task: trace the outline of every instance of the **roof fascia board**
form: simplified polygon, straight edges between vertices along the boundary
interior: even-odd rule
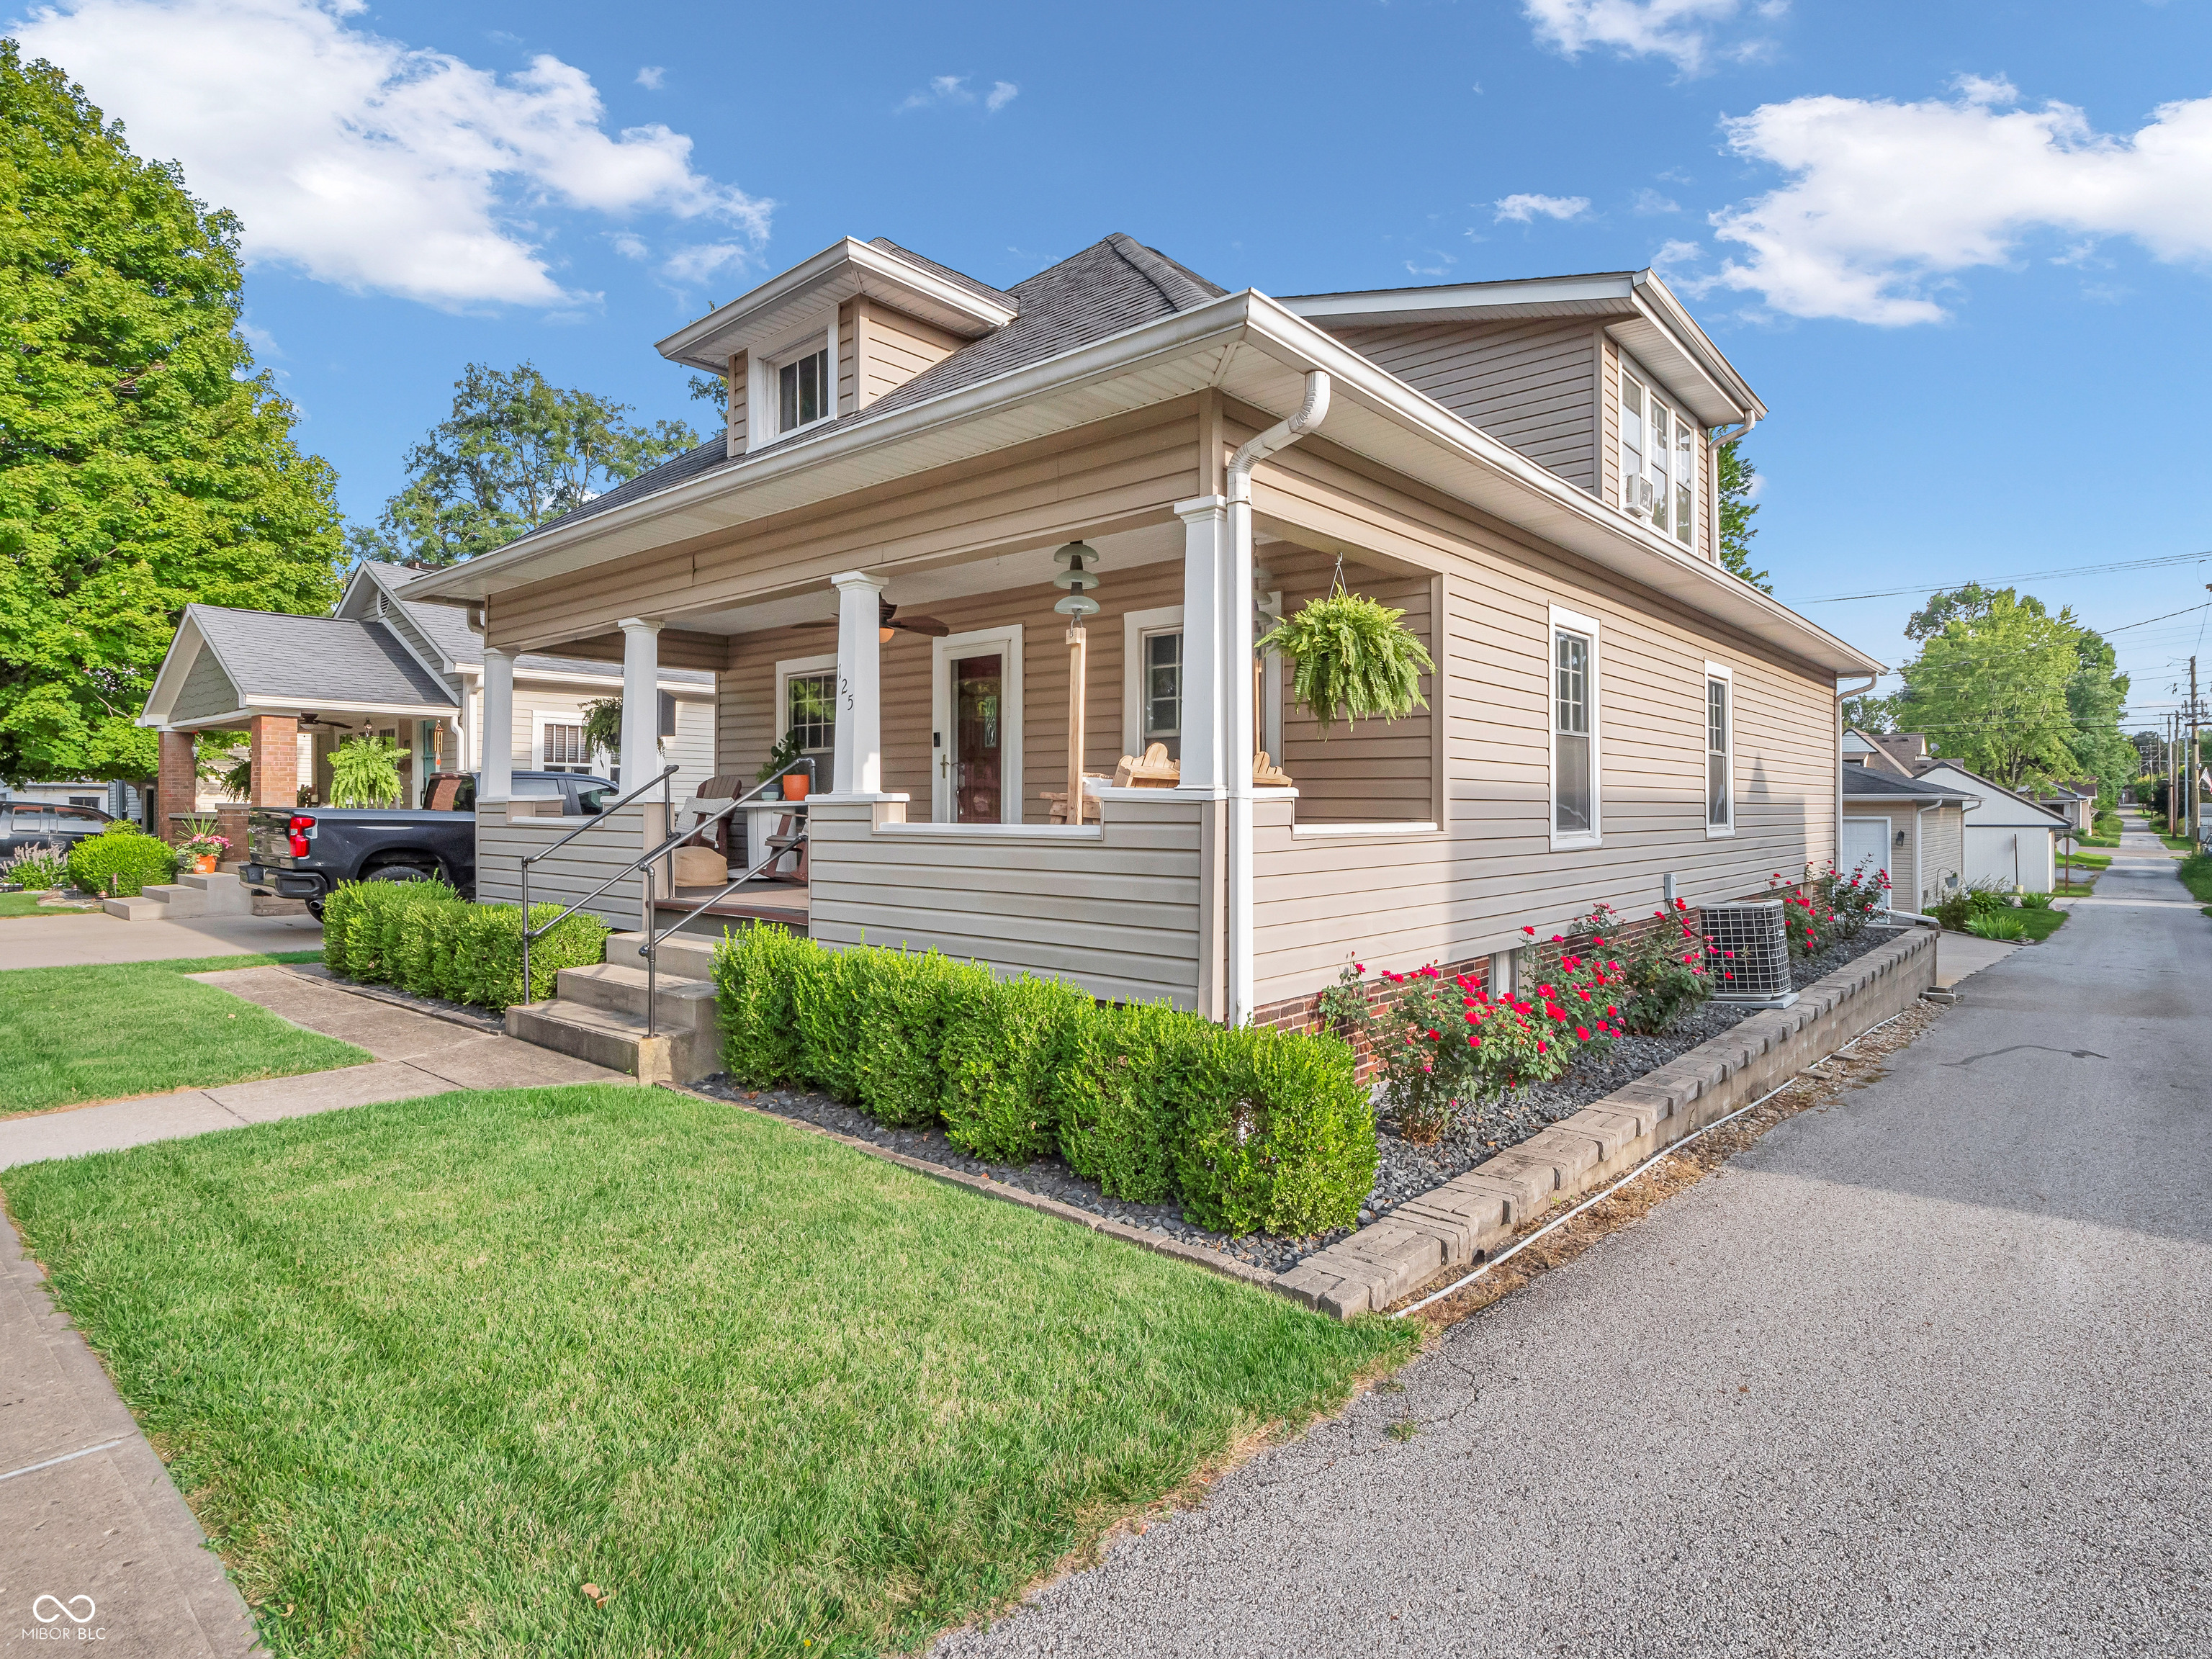
[[[1939,761],[1929,771],[1948,770],[2008,799],[2031,811],[2050,819],[2052,823],[2063,827],[2071,827],[2064,817],[2051,811],[2015,792],[1950,761]]]
[[[784,308],[848,266],[968,321],[969,328],[980,334],[1003,325],[1019,314],[892,254],[848,237],[657,343],[656,349],[666,359],[709,368],[732,353],[704,354],[706,343],[741,329],[748,318]]]
[[[1253,289],[1152,322],[861,424],[763,455],[759,460],[713,471],[571,526],[534,536],[418,580],[427,597],[482,599],[497,579],[526,563],[625,527],[838,459],[866,454],[998,410],[1141,370],[1162,359],[1202,348],[1252,343],[1289,368],[1322,368],[1371,411],[1417,434],[1462,461],[1507,478],[1573,524],[1569,549],[1646,582],[1657,569],[1694,580],[1723,604],[1694,605],[1812,661],[1835,662],[1840,673],[1879,672],[1883,665],[1715,566],[1692,558],[1391,375],[1324,329]],[[1224,350],[1215,378],[1230,360]]]
[[[1436,313],[1486,309],[1492,307],[1580,303],[1604,300],[1632,301],[1635,272],[1620,272],[1409,289],[1354,291],[1296,296],[1276,301],[1286,310],[1316,322],[1346,325],[1367,320],[1413,322]]]
[[[319,713],[331,711],[355,714],[404,715],[426,718],[459,713],[455,703],[390,703],[328,699],[313,696],[286,696],[279,694],[254,694],[243,698],[243,706],[247,712],[265,713],[272,709],[309,710]]]
[[[1640,307],[1661,327],[1674,337],[1679,345],[1735,406],[1763,421],[1768,411],[1741,375],[1655,271],[1646,270],[1635,274],[1635,296]]]

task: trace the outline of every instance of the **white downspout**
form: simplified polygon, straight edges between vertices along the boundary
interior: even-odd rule
[[[1229,774],[1227,862],[1228,1024],[1241,1027],[1253,1016],[1255,996],[1253,833],[1254,787],[1252,534],[1249,477],[1256,464],[1316,429],[1328,412],[1332,383],[1328,374],[1316,370],[1306,373],[1304,400],[1297,412],[1247,441],[1232,457],[1224,479],[1231,556],[1224,602],[1226,639],[1218,682],[1227,692],[1224,760]]]
[[[1847,698],[1864,694],[1878,683],[1880,676],[1868,676],[1863,685],[1838,688],[1835,694],[1835,718],[1836,771],[1832,842],[1832,862],[1840,869],[1841,854],[1841,823],[1844,813],[1842,738],[1844,731],[1841,705]],[[1890,856],[1886,849],[1885,860]]]

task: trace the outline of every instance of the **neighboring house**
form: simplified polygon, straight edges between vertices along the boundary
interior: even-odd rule
[[[1003,291],[887,242],[841,241],[659,343],[670,362],[728,377],[725,432],[503,548],[416,579],[407,599],[482,608],[494,726],[510,665],[538,653],[624,661],[634,676],[671,664],[715,676],[717,773],[749,775],[787,732],[826,763],[807,820],[811,884],[777,913],[824,942],[901,944],[1076,980],[1102,996],[1165,998],[1218,1018],[1292,1021],[1346,963],[1504,965],[1529,927],[1560,933],[1597,902],[1648,915],[1670,878],[1692,904],[1739,898],[1838,850],[1837,680],[1880,665],[1716,562],[1714,436],[1765,414],[1741,377],[1650,271],[1278,300],[1223,289],[1118,234]],[[1285,664],[1252,662],[1253,628],[1328,591],[1340,569],[1345,586],[1402,609],[1437,662],[1425,712],[1325,733],[1286,699]],[[1067,787],[1072,663],[1054,552],[1080,540],[1100,556],[1080,734],[1090,773],[1159,741],[1180,763],[1174,787],[1093,787],[1099,822],[1052,824],[1045,794]],[[480,892],[511,897],[520,857],[572,830],[498,787],[517,755],[487,747],[478,820]],[[658,813],[626,808],[586,830],[594,870],[651,844]],[[623,884],[593,907],[635,927],[638,888]],[[1273,756],[1293,787],[1255,785],[1255,750]],[[583,895],[541,872],[532,893]]]
[[[1929,756],[1920,733],[1869,734],[1850,727],[1843,737],[1847,813],[1856,777],[1863,772],[1939,786],[1972,796],[1971,818],[1964,824],[1960,867],[1966,884],[2039,892],[2053,888],[2057,834],[2075,824],[2075,819],[1973,773],[1957,762]],[[2079,804],[2081,797],[2069,789],[2067,799]],[[2090,796],[2085,807],[2094,812],[2094,797]]]
[[[158,672],[139,723],[161,731],[158,816],[172,833],[188,799],[215,809],[236,847],[246,805],[284,805],[329,798],[331,750],[349,738],[366,733],[388,737],[410,752],[400,766],[406,802],[419,805],[422,782],[433,772],[476,770],[483,746],[483,649],[464,612],[407,599],[416,570],[367,562],[355,568],[331,617],[306,617],[191,605]],[[582,738],[583,704],[623,693],[620,672],[599,661],[530,653],[513,662],[504,715],[507,751],[528,769],[605,773],[613,757],[586,752]],[[659,673],[653,715],[658,750],[652,770],[672,762],[683,768],[672,781],[680,799],[711,772],[714,706],[712,674],[672,667]],[[193,777],[191,734],[200,730],[244,730],[254,776],[247,803],[228,802]]]
[[[1921,912],[1961,887],[1966,863],[1966,816],[1979,802],[1967,792],[1928,779],[1901,776],[1885,768],[1846,763],[1843,770],[1843,819],[1838,866],[1844,872],[1885,873],[1890,883],[1892,908]]]
[[[2034,805],[2064,819],[2077,835],[2087,836],[2093,831],[2099,787],[2094,779],[2053,784],[2029,793],[2026,798]]]
[[[13,801],[89,807],[106,813],[111,817],[137,819],[142,809],[142,795],[136,787],[118,781],[65,780],[27,783],[14,786],[0,784],[0,803]]]

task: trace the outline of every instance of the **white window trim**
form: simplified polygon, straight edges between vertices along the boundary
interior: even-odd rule
[[[1602,665],[1601,626],[1596,619],[1561,606],[1548,606],[1544,668],[1544,717],[1547,742],[1547,823],[1551,850],[1577,850],[1602,846],[1602,758],[1601,755]],[[1587,832],[1560,832],[1557,828],[1558,753],[1557,749],[1557,635],[1562,630],[1586,636],[1589,643],[1588,673],[1592,829]]]
[[[788,708],[787,685],[792,678],[815,674],[835,673],[837,666],[837,656],[833,653],[803,658],[781,660],[775,664],[774,736],[771,744],[780,744],[787,733]],[[834,755],[834,750],[803,751],[812,756]],[[816,783],[826,792],[827,776],[819,776]],[[817,774],[824,769],[817,765]]]
[[[1708,660],[1705,664],[1705,684],[1718,680],[1727,685],[1727,763],[1729,767],[1728,823],[1717,827],[1709,821],[1711,786],[1711,752],[1710,745],[1709,689],[1701,688],[1700,720],[1706,729],[1703,740],[1705,745],[1705,793],[1700,812],[1706,819],[1706,839],[1729,839],[1737,836],[1738,799],[1735,787],[1735,750],[1739,718],[1731,667]]]
[[[1691,420],[1673,394],[1661,391],[1655,378],[1624,350],[1620,355],[1620,383],[1615,391],[1616,469],[1621,479],[1620,511],[1656,538],[1703,559],[1698,549],[1698,534],[1703,510],[1703,474],[1709,470],[1710,442],[1703,423]],[[1668,479],[1671,486],[1686,480],[1689,483],[1691,508],[1688,538],[1679,537],[1672,522],[1674,501],[1668,501],[1670,526],[1662,532],[1652,525],[1650,514],[1629,510],[1627,503],[1627,481],[1630,477],[1626,460],[1625,422],[1620,418],[1626,384],[1632,379],[1644,390],[1646,409],[1644,419],[1643,477],[1650,477],[1651,424],[1648,409],[1655,398],[1668,411],[1670,425]],[[1679,459],[1671,434],[1677,426],[1686,427],[1698,435],[1692,448],[1686,473],[1678,473],[1674,463]]]
[[[834,307],[825,317],[817,317],[787,337],[773,349],[751,351],[747,356],[747,453],[818,428],[836,417],[840,362],[838,316]],[[828,412],[816,421],[787,431],[778,429],[777,372],[787,360],[824,349],[828,351]]]
[[[956,658],[996,647],[1003,653],[1001,824],[1018,825],[1023,823],[1023,625],[1016,623],[945,635],[932,640],[931,822],[956,830],[991,827],[960,825],[952,823],[952,794],[949,769],[939,763],[950,754],[952,727],[951,664]]]
[[[568,712],[540,709],[532,711],[532,724],[530,770],[546,770],[544,730],[548,726],[555,724],[580,726],[585,723],[581,708]],[[590,751],[584,764],[596,773],[606,775],[609,766],[601,764],[602,760],[611,765],[612,758],[599,751]]]
[[[1177,605],[1123,612],[1123,644],[1122,753],[1132,756],[1141,756],[1144,694],[1140,641],[1146,633],[1183,629],[1184,607]]]

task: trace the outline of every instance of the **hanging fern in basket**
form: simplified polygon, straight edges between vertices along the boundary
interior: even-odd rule
[[[1405,612],[1346,592],[1340,586],[1326,597],[1310,601],[1258,641],[1259,649],[1276,651],[1295,661],[1291,699],[1319,723],[1325,738],[1336,721],[1379,717],[1389,722],[1428,705],[1418,690],[1420,674],[1433,671],[1433,660],[1419,638],[1401,624]]]

